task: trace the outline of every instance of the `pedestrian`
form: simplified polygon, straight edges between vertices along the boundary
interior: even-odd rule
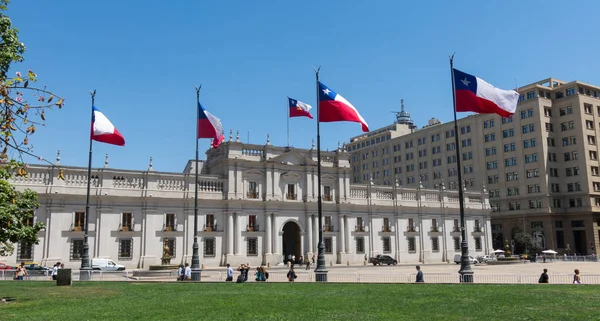
[[[53,266],[51,274],[51,278],[52,280],[56,280],[57,278],[58,270],[60,266],[60,262],[58,262]]]
[[[229,282],[233,280],[233,269],[231,267],[229,263],[227,265],[227,274],[226,281]]]
[[[538,283],[549,283],[549,277],[547,273],[548,270],[547,269],[543,269],[543,272],[540,277],[538,281]]]
[[[296,262],[296,257],[294,253],[291,258],[291,265],[293,266]]]
[[[312,259],[312,264],[315,264],[315,255],[313,252]]]
[[[417,283],[424,283],[423,272],[421,270],[420,265],[417,265],[416,268],[417,271],[416,280]]]
[[[189,263],[185,263],[184,280],[191,280],[191,266],[190,268]]]
[[[305,264],[306,264],[306,270],[310,270],[310,261],[307,257]]]
[[[543,263],[546,263],[546,255],[543,254],[542,256],[543,260]]]
[[[23,280],[24,278],[24,276],[28,275],[28,273],[26,269],[25,264],[24,262],[21,262],[21,265],[17,268],[16,275],[16,279],[19,280]]]
[[[178,269],[177,276],[177,281],[183,281],[184,277],[184,266],[181,264],[180,264]]]
[[[294,270],[294,266],[292,264],[290,268],[290,269],[287,274],[288,281],[290,282],[294,282],[294,281],[297,277],[297,276]]]
[[[580,273],[581,272],[577,269],[575,269],[574,272],[575,273],[574,276],[573,284],[581,284]]]

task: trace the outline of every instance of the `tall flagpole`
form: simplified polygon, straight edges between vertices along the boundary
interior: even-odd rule
[[[289,125],[290,115],[289,98],[290,97],[287,97],[288,99],[287,117],[287,147],[290,147],[290,129]]]
[[[461,234],[462,239],[461,246],[461,267],[459,271],[461,277],[460,281],[466,283],[473,283],[473,271],[471,267],[468,251],[467,234],[465,226],[464,194],[463,188],[462,171],[460,154],[459,135],[456,108],[456,100],[455,85],[453,63],[454,53],[450,58],[450,67],[452,83],[452,89],[454,112],[454,124],[456,151],[457,165],[458,169],[459,191],[460,222]]]
[[[191,269],[193,274],[191,275],[192,281],[200,281],[201,272],[199,256],[198,233],[198,188],[199,170],[198,166],[199,160],[199,140],[198,136],[199,126],[198,122],[200,114],[200,106],[199,97],[201,88],[201,84],[199,87],[196,87],[197,104],[196,107],[197,111],[195,139],[196,143],[195,158],[195,180],[194,187],[195,191],[194,195],[194,236],[193,249]]]
[[[89,227],[89,218],[91,181],[92,152],[92,146],[93,148],[92,139],[94,114],[93,107],[94,107],[96,90],[94,90],[90,92],[91,96],[92,105],[91,114],[89,144],[88,169],[87,170],[87,182],[86,205],[85,215],[84,230],[84,241],[82,251],[82,260],[80,270],[80,280],[91,280],[91,273],[92,269],[90,264],[89,251],[88,235]]]
[[[322,221],[322,214],[321,169],[321,158],[320,135],[319,108],[319,75],[320,67],[315,69],[316,79],[317,120],[317,168],[318,204],[318,248],[317,265],[315,271],[315,280],[318,282],[327,282],[327,272],[324,254],[323,234],[322,232],[323,228]]]

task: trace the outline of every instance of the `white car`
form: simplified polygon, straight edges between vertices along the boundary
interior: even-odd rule
[[[120,271],[125,270],[125,266],[115,263],[113,260],[104,258],[94,258],[91,262],[91,266],[93,270],[110,271]]]
[[[460,264],[461,259],[461,255],[460,254],[456,254],[454,257],[454,261],[456,264]],[[471,256],[469,256],[469,259],[471,264],[475,264],[479,263],[476,259]]]

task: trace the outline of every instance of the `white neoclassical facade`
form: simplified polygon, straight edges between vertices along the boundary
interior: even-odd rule
[[[322,165],[323,223],[319,227],[317,217],[317,153],[315,149],[306,150],[293,148],[244,144],[231,139],[219,147],[208,151],[199,176],[198,234],[201,264],[209,267],[243,263],[276,265],[292,255],[310,257],[317,251],[318,229],[323,228],[326,263],[362,264],[367,256],[386,253],[396,258],[400,263],[447,262],[460,252],[459,201],[457,191],[403,188],[399,186],[351,185],[351,171],[347,153],[341,150],[321,153]],[[154,171],[152,166],[143,172],[105,168],[93,168],[89,222],[90,257],[110,258],[130,269],[143,268],[160,263],[164,242],[168,243],[174,263],[191,262],[194,227],[194,162],[190,160],[183,173],[167,173]],[[22,261],[34,261],[47,266],[59,261],[72,268],[80,267],[84,232],[87,168],[59,166],[30,166],[28,177],[14,177],[18,189],[30,188],[38,193],[41,205],[35,215],[35,220],[45,223],[46,227],[39,235],[39,245],[18,244],[12,257],[0,257],[0,261],[12,264]],[[470,255],[486,255],[492,250],[489,202],[484,188],[480,191],[465,193],[466,223]],[[57,179],[59,168],[63,170],[65,179]]]

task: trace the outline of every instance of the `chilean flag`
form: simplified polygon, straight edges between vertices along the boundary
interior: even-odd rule
[[[213,148],[217,148],[224,139],[223,129],[221,121],[210,113],[204,109],[204,107],[198,102],[198,108],[199,116],[197,126],[197,138],[213,138],[212,144]]]
[[[92,124],[91,135],[91,139],[97,141],[101,142],[120,146],[124,146],[125,142],[124,138],[118,131],[113,124],[109,121],[107,117],[94,106],[93,107]]]
[[[313,119],[313,118],[309,111],[312,107],[309,105],[300,101],[293,99],[288,97],[289,103],[289,117],[309,117],[307,118]]]
[[[497,114],[503,117],[508,117],[514,114],[516,109],[519,97],[519,93],[513,90],[504,90],[495,87],[481,79],[453,68],[453,70],[456,98],[456,112],[473,112],[481,114]]]
[[[368,125],[364,119],[359,113],[354,106],[343,97],[333,91],[322,83],[318,81],[319,91],[319,99],[318,122],[327,122],[348,121],[361,123],[363,132],[369,132]]]

